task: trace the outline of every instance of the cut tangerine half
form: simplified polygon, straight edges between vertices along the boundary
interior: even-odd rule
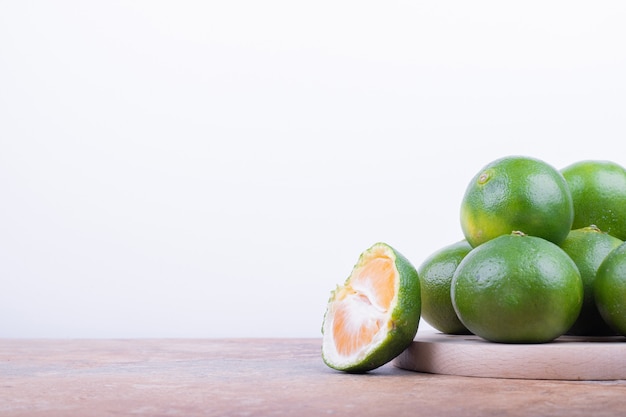
[[[324,318],[322,329],[323,334],[322,355],[324,361],[329,367],[346,372],[365,372],[381,366],[398,356],[413,340],[418,328],[421,310],[420,285],[416,269],[404,256],[385,243],[377,243],[361,254],[357,263],[343,286],[339,286],[332,292]]]

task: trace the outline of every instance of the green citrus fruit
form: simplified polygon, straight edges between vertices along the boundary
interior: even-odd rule
[[[514,233],[495,238],[475,248],[461,261],[453,277],[451,291],[453,304],[459,318],[471,332],[489,341],[508,343],[541,343],[550,341],[564,334],[576,320],[581,308],[583,297],[583,284],[577,267],[567,254],[556,245],[541,238]]]
[[[604,231],[622,240],[626,240],[626,169],[616,163],[608,161],[596,161],[588,160],[578,162],[563,168],[561,172],[566,180],[571,191],[574,207],[574,219],[572,228],[576,229],[594,224]]]
[[[322,356],[325,363],[330,367],[338,370],[357,373],[371,370],[381,366],[398,356],[413,340],[417,332],[421,312],[420,283],[416,269],[406,258],[386,243],[377,243],[361,254],[350,275],[342,286],[338,286],[331,294],[326,311],[322,328],[323,337]]]
[[[602,263],[599,268],[594,283],[594,289],[595,301],[599,311],[604,320],[618,333],[626,336],[626,243],[623,243],[609,254]]]
[[[614,334],[614,332],[604,321],[597,310],[594,299],[593,286],[599,266],[609,253],[623,242],[619,239],[603,232],[593,225],[571,231],[565,240],[560,246],[570,257],[578,267],[583,282],[584,294],[582,309],[577,320],[567,333],[573,335],[597,336]]]
[[[574,215],[574,209],[570,192],[566,181],[556,169],[541,160],[520,156],[509,156],[494,161],[485,166],[471,181],[466,190],[461,203],[461,226],[466,239],[474,247],[498,236],[509,234],[514,231],[520,231],[526,234],[543,238],[559,245],[570,231]]]
[[[434,328],[446,334],[466,334],[470,333],[457,316],[452,303],[450,292],[452,277],[458,265],[465,256],[470,252],[472,248],[467,241],[463,240],[441,248],[424,260],[417,270],[420,281],[422,318]]]

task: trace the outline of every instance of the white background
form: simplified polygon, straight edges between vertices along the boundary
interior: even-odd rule
[[[626,137],[626,5],[622,2],[246,1],[1,1],[0,6],[0,337],[186,337],[269,336],[318,337],[329,292],[346,278],[360,253],[378,240],[388,242],[418,266],[431,252],[462,238],[458,207],[470,177],[491,160],[511,154],[534,156],[560,168],[581,159],[608,159],[626,165],[623,143]]]

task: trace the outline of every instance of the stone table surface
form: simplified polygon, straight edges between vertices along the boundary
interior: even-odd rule
[[[389,364],[367,374],[347,374],[330,369],[321,360],[321,339],[246,339],[0,339],[0,416],[326,416],[499,416],[622,416],[626,407],[626,380],[600,381],[562,381],[484,378],[430,374],[404,370]]]

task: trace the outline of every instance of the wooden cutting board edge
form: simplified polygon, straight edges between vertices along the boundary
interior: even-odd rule
[[[434,332],[419,333],[410,346],[393,361],[394,366],[408,370],[427,373],[476,377],[556,380],[613,380],[626,379],[626,338],[618,336],[614,337],[591,338],[563,336],[550,343],[536,344],[506,344],[489,342],[472,335],[450,335]]]

